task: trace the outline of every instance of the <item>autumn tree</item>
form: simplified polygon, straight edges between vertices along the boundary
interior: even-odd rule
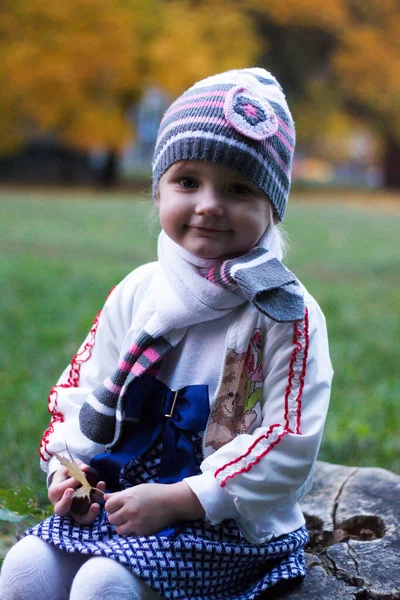
[[[256,34],[248,35],[252,27],[251,19],[231,7],[228,11],[223,0],[215,7],[212,2],[203,2],[198,6],[183,0],[70,0],[63,2],[48,0],[4,0],[0,12],[0,107],[0,151],[8,153],[26,140],[49,131],[62,143],[81,149],[106,148],[111,162],[115,155],[134,134],[131,121],[127,117],[127,109],[136,102],[147,85],[155,82],[173,95],[199,79],[216,71],[245,65],[254,61],[258,46]]]
[[[300,142],[309,143],[325,132],[341,135],[355,123],[365,123],[380,136],[384,149],[382,161],[386,185],[400,188],[400,116],[398,108],[400,104],[400,8],[398,0],[331,0],[322,4],[312,0],[238,0],[233,3],[252,15],[263,41],[262,55],[265,66],[274,71],[290,92]]]
[[[0,151],[6,152],[36,135],[50,131],[63,143],[81,149],[106,148],[111,159],[134,133],[126,112],[139,98],[144,88],[155,83],[174,96],[195,81],[214,72],[258,63],[272,70],[287,90],[295,116],[299,141],[310,145],[322,133],[341,135],[353,120],[368,123],[380,135],[385,147],[385,171],[387,184],[400,186],[400,119],[398,111],[400,91],[399,12],[398,0],[331,0],[322,4],[314,0],[115,0],[69,0],[65,3],[46,0],[3,0],[0,12]]]
[[[386,185],[400,188],[400,22],[400,6],[398,0],[353,0],[349,5],[349,15],[350,26],[342,32],[340,45],[332,55],[331,65],[341,91],[351,111],[371,123],[381,134],[384,146],[383,164]]]

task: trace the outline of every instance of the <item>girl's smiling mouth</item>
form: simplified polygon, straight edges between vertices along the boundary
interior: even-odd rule
[[[187,225],[188,228],[198,230],[202,232],[217,233],[225,233],[229,230],[224,229],[220,229],[212,227],[207,227],[195,225]]]

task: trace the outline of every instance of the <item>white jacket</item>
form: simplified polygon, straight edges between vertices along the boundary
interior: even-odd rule
[[[247,303],[235,311],[226,336],[226,355],[250,356],[252,369],[245,384],[259,391],[259,401],[249,409],[250,424],[245,433],[237,433],[213,447],[213,438],[229,432],[218,420],[217,410],[212,410],[205,436],[205,458],[201,465],[202,474],[186,479],[205,509],[207,518],[215,524],[228,517],[235,518],[246,537],[257,544],[294,530],[305,524],[298,501],[311,486],[312,471],[319,449],[329,401],[332,369],[329,357],[325,319],[316,301],[305,290],[306,318],[302,323],[275,323]],[[79,411],[86,397],[113,372],[131,343],[148,319],[151,311],[148,295],[151,282],[160,270],[159,263],[151,263],[134,270],[112,291],[82,346],[49,394],[50,424],[42,439],[40,451],[42,469],[50,475],[60,464],[51,454],[64,451],[67,443],[72,455],[88,463],[95,454],[104,452],[104,446],[92,442],[81,433],[79,425]],[[262,364],[258,364],[245,333],[251,330],[256,331],[262,341]],[[226,382],[219,381],[215,397],[220,396]]]

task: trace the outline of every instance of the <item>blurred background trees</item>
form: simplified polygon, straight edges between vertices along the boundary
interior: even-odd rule
[[[294,112],[300,147],[310,154],[323,152],[332,159],[346,153],[343,141],[357,131],[370,131],[380,143],[385,185],[400,187],[400,118],[398,108],[400,104],[400,12],[397,0],[329,0],[322,5],[314,0],[160,0],[70,0],[60,3],[49,0],[5,0],[0,11],[0,153],[10,154],[30,141],[45,135],[64,147],[86,152],[101,149],[104,153],[102,182],[115,182],[119,153],[136,134],[134,114],[139,100],[148,89],[161,89],[171,99],[198,79],[219,71],[257,64],[271,70],[283,84]]]
[[[315,0],[288,0],[284,2],[277,0],[263,0],[255,3],[261,16],[261,30],[265,39],[270,41],[270,52],[263,51],[272,66],[276,64],[281,80],[287,80],[289,88],[296,98],[294,108],[300,141],[312,144],[318,141],[318,133],[328,134],[332,140],[343,135],[345,131],[367,125],[379,136],[382,146],[382,161],[385,185],[400,187],[400,58],[400,6],[398,0],[330,0],[319,7]]]

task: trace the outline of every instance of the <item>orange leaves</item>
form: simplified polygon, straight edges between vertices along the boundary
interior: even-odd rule
[[[351,107],[360,109],[357,118],[368,122],[376,129],[385,129],[400,135],[400,120],[398,109],[400,102],[400,10],[398,0],[332,0],[322,3],[312,0],[248,0],[239,4],[248,7],[266,19],[271,30],[276,24],[284,36],[289,31],[288,37],[298,51],[287,57],[287,62],[294,70],[297,65],[310,68],[303,76],[301,105],[299,101],[294,109],[300,139],[308,141],[315,135],[313,131],[316,121],[323,130],[338,133],[354,126],[344,114],[350,100]],[[309,35],[309,45],[303,50],[298,41],[306,30]],[[299,61],[299,56],[305,58],[308,50],[311,60]],[[323,52],[319,55],[321,39]],[[314,39],[314,51],[312,45]]]
[[[196,3],[179,0],[70,0],[64,3],[50,0],[7,0],[0,13],[0,30],[2,37],[0,60],[2,67],[0,94],[0,105],[9,116],[8,127],[24,135],[27,122],[34,124],[37,130],[50,130],[69,143],[83,148],[100,147],[119,149],[133,134],[124,111],[129,100],[137,98],[148,84],[160,85],[174,94],[200,78],[217,71],[246,65],[254,61],[257,50],[257,41],[249,18],[232,7],[232,2],[225,0],[217,3],[206,0]]]
[[[86,103],[81,102],[78,109],[74,114],[74,118],[70,120],[68,127],[65,130],[64,137],[72,146],[84,149],[90,147],[106,148],[110,150],[118,150],[123,143],[127,143],[134,135],[130,125],[127,121],[121,107],[117,104],[108,108],[99,104]]]
[[[259,12],[267,15],[270,20],[280,26],[300,27],[319,28],[328,31],[337,31],[346,25],[348,18],[348,8],[346,0],[329,0],[320,5],[314,0],[247,0],[241,5],[253,8]]]
[[[260,41],[257,37],[253,23],[245,13],[236,9],[233,2],[222,0],[217,3],[209,0],[196,3],[178,0],[162,3],[162,17],[158,34],[150,43],[148,49],[149,67],[152,79],[173,95],[180,93],[195,82],[217,72],[251,65],[255,63],[260,45]]]
[[[382,31],[370,24],[364,24],[344,35],[342,46],[333,58],[333,64],[344,87],[350,97],[367,104],[376,111],[397,111],[400,104],[400,21],[398,16],[392,23],[387,23],[387,27]]]
[[[400,137],[400,120],[398,108],[400,104],[400,12],[397,1],[391,0],[355,0],[355,6],[357,10],[357,17],[351,29],[346,30],[343,34],[340,46],[332,58],[332,65],[341,87],[346,97],[365,107],[378,124]]]
[[[137,99],[146,87],[157,84],[174,97],[197,80],[217,72],[265,62],[266,49],[271,48],[276,64],[267,65],[273,71],[291,70],[302,78],[307,97],[315,100],[318,109],[320,97],[334,114],[342,111],[344,98],[353,100],[400,123],[396,110],[400,102],[400,17],[397,0],[331,0],[322,3],[315,0],[128,0],[4,0],[0,14],[0,152],[5,150],[34,131],[52,131],[62,140],[82,148],[106,147],[117,150],[134,134],[124,112],[130,101]],[[273,40],[266,36],[275,26],[282,37],[289,33],[287,40],[272,49]],[[322,82],[321,89],[311,89],[316,80]],[[307,49],[300,43],[306,36]],[[258,27],[264,20],[269,27]],[[329,87],[333,97],[329,100]]]
[[[141,70],[140,63],[142,54],[140,24],[136,19],[138,9],[131,10],[129,4],[112,0],[70,0],[60,3],[49,0],[39,0],[33,3],[26,0],[16,0],[14,4],[10,3],[0,15],[0,28],[4,36],[0,53],[2,68],[2,87],[7,87],[8,93],[0,92],[0,103],[11,112],[13,107],[18,107],[20,122],[33,121],[38,129],[54,131],[66,140],[87,148],[100,145],[118,148],[132,132],[124,117],[120,97],[125,95],[127,90],[139,90],[141,86]]]

